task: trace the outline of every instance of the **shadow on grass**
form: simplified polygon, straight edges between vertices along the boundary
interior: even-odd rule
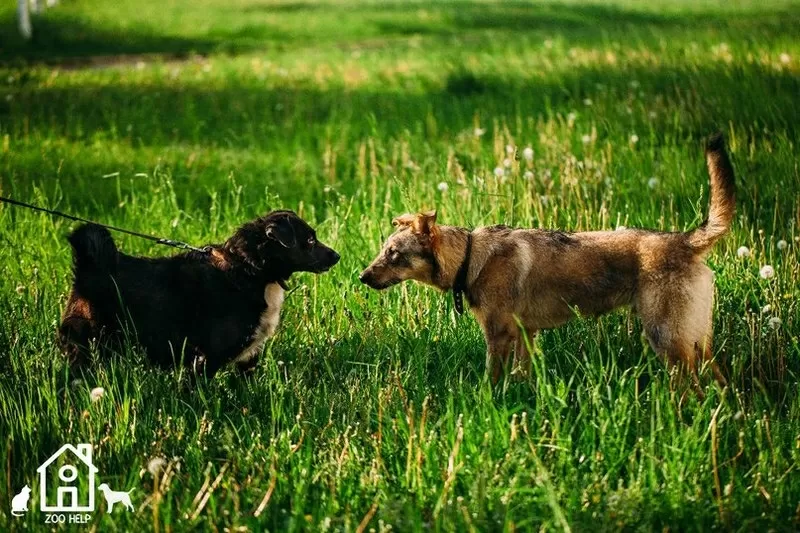
[[[0,165],[0,178],[6,191],[25,196],[34,184],[46,186],[57,174],[71,205],[117,202],[117,181],[99,178],[122,171],[129,175],[150,170],[155,163],[141,160],[142,147],[159,154],[160,165],[171,170],[179,197],[209,188],[231,171],[261,191],[267,185],[285,200],[325,204],[325,196],[310,186],[323,180],[320,157],[330,142],[345,149],[335,164],[341,193],[352,194],[362,185],[353,179],[357,146],[368,137],[384,143],[402,139],[412,130],[418,141],[438,147],[452,146],[463,131],[471,131],[476,113],[513,124],[517,117],[538,117],[584,109],[583,98],[593,99],[596,105],[576,127],[573,151],[581,153],[580,133],[597,127],[598,140],[626,138],[631,131],[640,132],[639,149],[701,142],[709,133],[735,125],[756,141],[798,136],[800,79],[790,74],[753,66],[742,69],[723,65],[692,70],[633,68],[611,70],[592,66],[563,77],[494,79],[462,70],[452,73],[443,85],[417,92],[307,88],[267,88],[246,80],[223,86],[146,85],[49,88],[20,91],[11,102],[0,101],[0,117],[18,152]],[[795,209],[791,195],[779,194],[790,183],[742,180],[740,201],[766,220],[773,216],[773,207],[756,199],[776,196],[783,219],[790,220]],[[289,165],[294,163],[276,154],[307,153],[305,175],[317,176],[303,186]],[[776,173],[775,163],[764,159],[740,170],[740,175]],[[480,171],[481,153],[456,153],[467,172]],[[31,142],[52,154],[46,158],[27,149]],[[513,134],[535,140],[534,125]],[[677,199],[693,203],[698,192],[692,189]],[[117,154],[90,149],[104,144],[116,146]],[[195,163],[193,152],[204,152],[207,159]],[[348,124],[347,128],[331,133],[331,124]],[[653,118],[646,112],[658,105],[661,111]],[[642,93],[630,89],[632,79],[638,83]],[[165,148],[174,155],[162,160]],[[237,155],[217,155],[227,149]]]
[[[687,29],[725,31],[736,31],[755,36],[768,34],[772,38],[792,37],[794,25],[787,21],[800,20],[800,9],[792,8],[760,12],[712,13],[694,10],[683,13],[664,13],[597,5],[531,4],[524,2],[491,3],[459,1],[431,4],[393,2],[343,5],[307,3],[247,4],[237,9],[223,5],[206,7],[207,18],[216,25],[201,35],[193,27],[181,27],[176,21],[153,19],[162,13],[153,5],[142,5],[141,13],[152,14],[122,23],[116,19],[93,23],[87,22],[89,6],[61,6],[34,18],[34,38],[28,43],[19,37],[13,12],[6,8],[0,19],[0,61],[80,62],[80,58],[150,54],[181,58],[193,54],[238,53],[261,49],[307,46],[327,42],[358,47],[360,39],[385,40],[412,35],[439,37],[464,37],[483,32],[501,32],[496,39],[515,39],[527,33],[545,37],[563,36],[570,42],[586,44],[618,40],[623,42],[686,35]],[[176,32],[171,35],[163,31],[164,25]]]

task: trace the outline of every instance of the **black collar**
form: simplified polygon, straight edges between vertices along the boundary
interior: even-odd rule
[[[467,278],[470,260],[472,244],[472,237],[471,232],[467,234],[467,239],[465,256],[457,273],[453,287],[452,286],[455,308],[458,314],[464,314],[463,295],[468,292],[467,283]]]

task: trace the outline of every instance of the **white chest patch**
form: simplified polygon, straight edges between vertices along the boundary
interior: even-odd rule
[[[266,340],[274,334],[279,324],[281,306],[284,300],[284,291],[277,282],[266,285],[264,296],[267,307],[260,317],[258,325],[253,333],[251,342],[235,359],[236,362],[246,362],[258,354],[261,350]]]

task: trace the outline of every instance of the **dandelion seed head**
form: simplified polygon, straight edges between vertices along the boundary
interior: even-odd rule
[[[779,240],[776,245],[779,251],[780,250],[785,250],[788,246],[788,245],[787,241],[783,240]]]
[[[583,104],[588,107],[593,105],[593,101],[589,98],[587,98],[583,100]]]
[[[486,130],[482,128],[475,128],[473,132],[474,136],[476,137],[480,137],[484,135]]]
[[[93,403],[98,401],[105,396],[105,389],[102,387],[94,387],[90,392],[90,398]]]
[[[532,148],[529,146],[523,149],[523,157],[528,161],[532,161],[534,156],[534,152]]]
[[[160,457],[154,457],[148,462],[147,467],[148,472],[152,475],[155,476],[161,473],[166,466],[167,462],[164,458]]]
[[[738,248],[736,253],[738,258],[745,258],[750,257],[751,253],[749,248],[745,246],[742,246]]]
[[[760,269],[759,273],[760,277],[764,279],[770,279],[774,277],[775,273],[774,268],[770,265],[765,265]]]
[[[505,149],[506,151],[506,153],[510,155],[514,153],[515,148],[511,145],[506,145]]]
[[[591,136],[587,134],[586,134],[582,136],[582,143],[585,144],[589,144],[591,141]]]
[[[503,166],[506,168],[510,168],[511,166],[511,160],[508,158],[507,158],[503,160]]]
[[[501,177],[504,175],[504,171],[502,167],[496,167],[493,172],[496,177]]]
[[[768,321],[769,326],[774,329],[776,329],[780,327],[782,323],[781,319],[777,317],[771,317]]]
[[[789,54],[784,52],[780,54],[779,58],[781,63],[784,64],[788,64],[791,62],[791,58]]]
[[[441,192],[447,192],[449,188],[448,184],[445,182],[441,182],[437,185],[437,189]]]
[[[651,177],[648,181],[647,184],[650,189],[655,189],[659,184],[659,179],[655,177]]]
[[[764,306],[761,311],[762,314],[766,314],[770,312],[771,312],[772,308],[770,304],[768,304]]]
[[[524,172],[523,177],[526,180],[530,180],[532,179],[534,175],[532,171],[528,170]]]
[[[638,143],[639,139],[638,135],[636,135],[635,133],[630,136],[630,141],[633,145],[634,144]]]

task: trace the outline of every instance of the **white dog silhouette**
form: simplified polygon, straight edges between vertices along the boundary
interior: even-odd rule
[[[97,487],[104,495],[107,505],[107,512],[112,513],[114,504],[118,502],[123,504],[129,511],[135,511],[130,498],[130,493],[133,489],[129,490],[128,492],[118,491],[113,491],[105,482]]]

